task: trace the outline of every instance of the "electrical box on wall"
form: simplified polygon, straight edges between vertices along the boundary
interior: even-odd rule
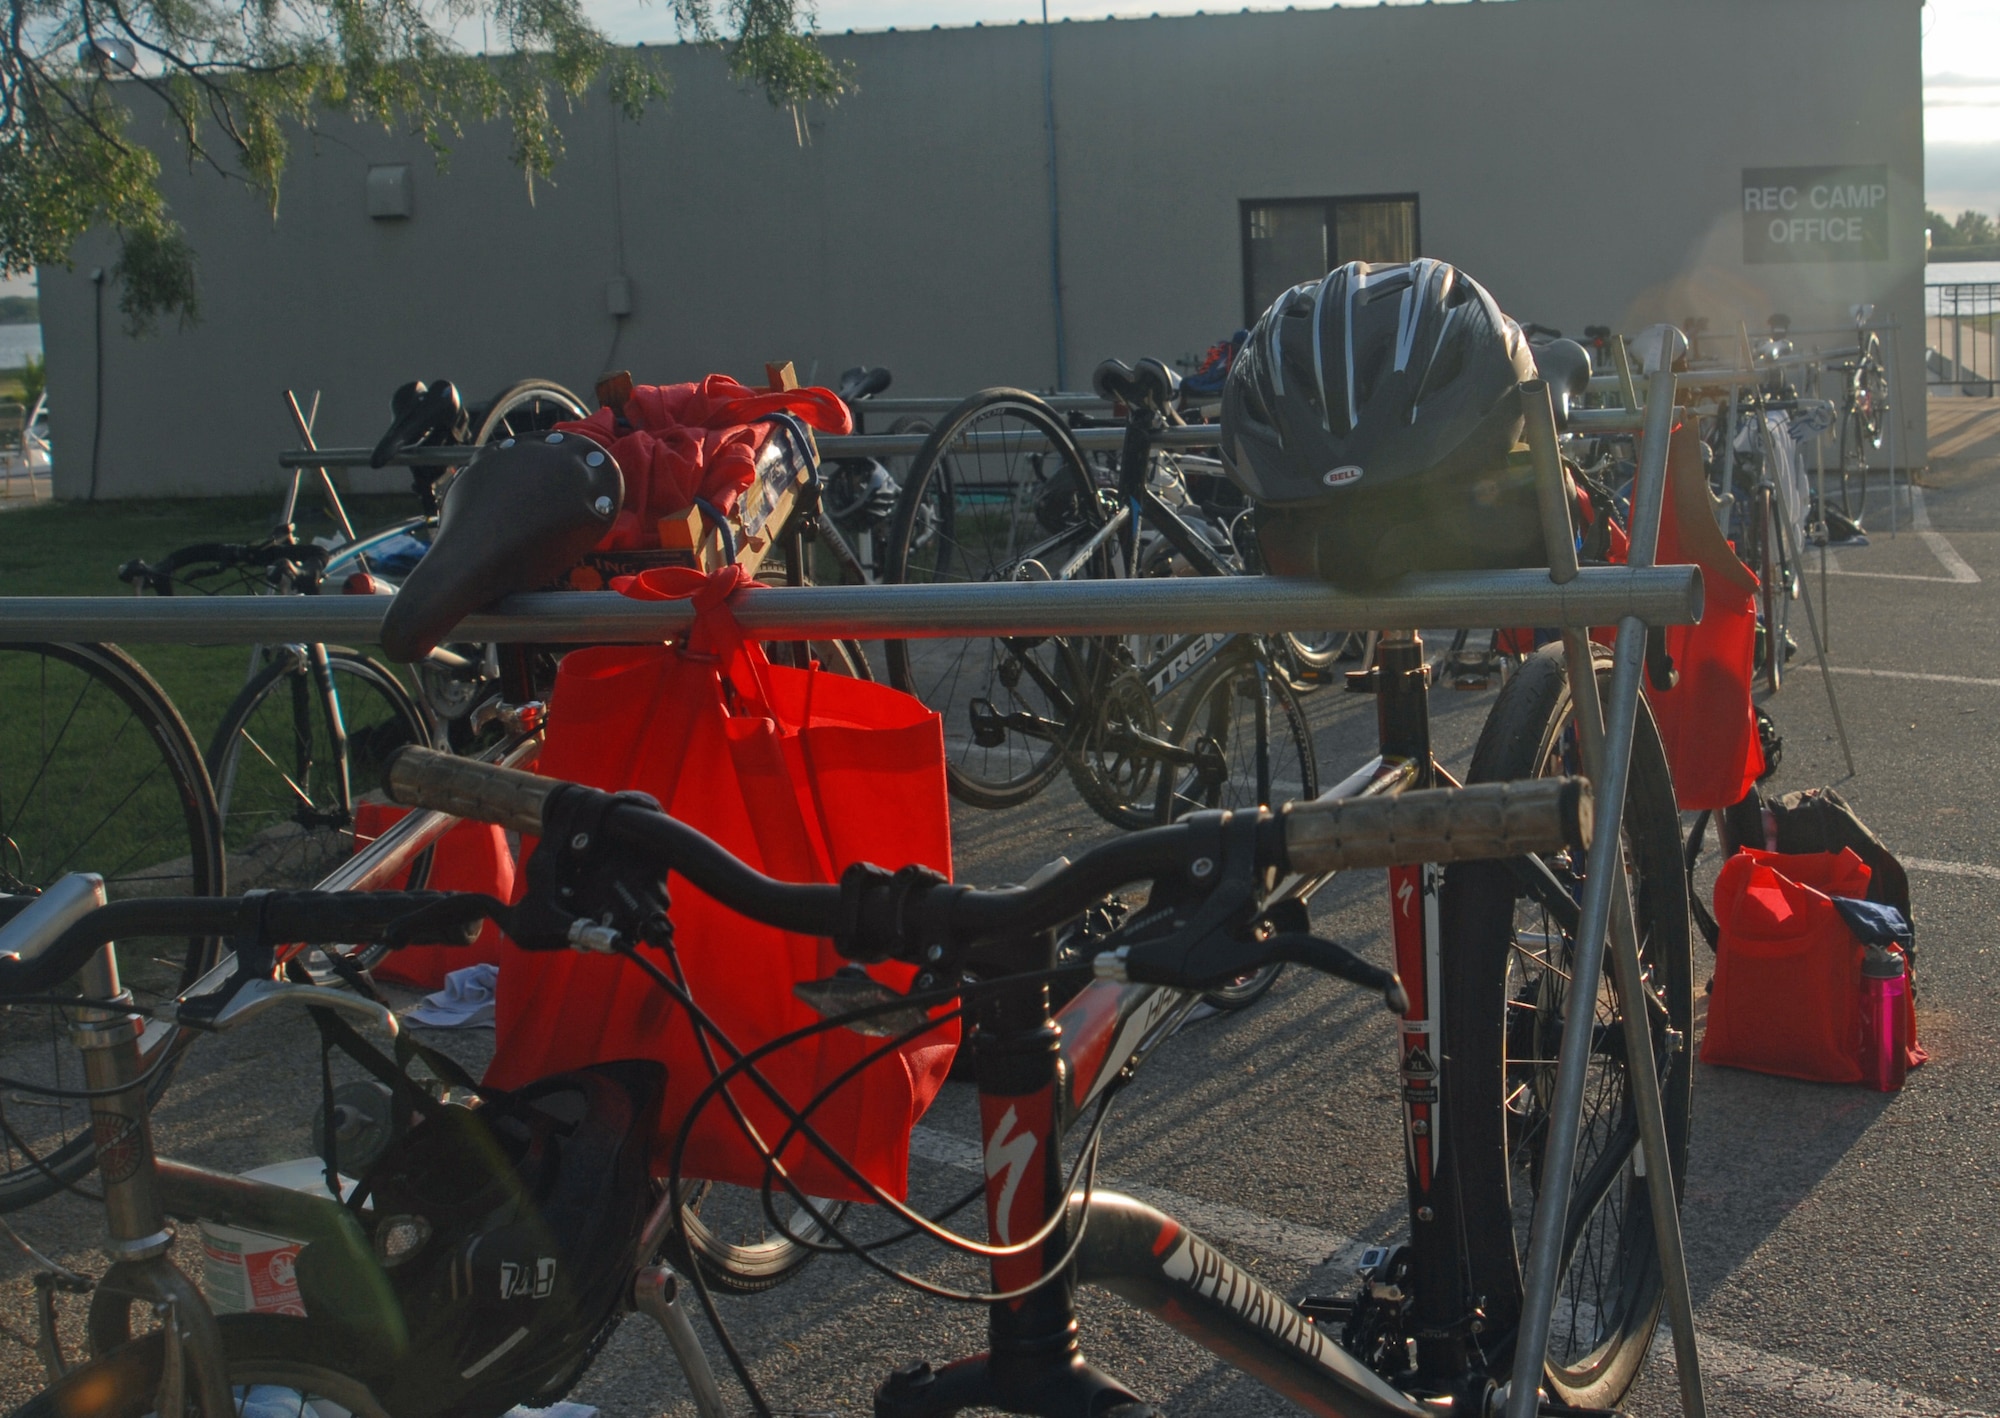
[[[632,283],[628,277],[620,276],[607,280],[605,288],[606,313],[614,317],[626,317],[635,310]]]
[[[413,187],[410,167],[406,164],[379,164],[369,166],[366,176],[366,212],[370,218],[378,220],[408,219],[413,213]]]

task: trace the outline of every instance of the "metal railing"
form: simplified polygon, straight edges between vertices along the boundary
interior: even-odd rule
[[[2000,348],[1996,348],[1996,329],[2000,327],[2000,282],[1929,283],[1925,288],[1926,347],[1925,360],[1927,386],[1976,397],[1994,397],[2000,370]]]

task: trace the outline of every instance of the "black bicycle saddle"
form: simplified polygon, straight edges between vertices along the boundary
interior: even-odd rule
[[[625,480],[611,455],[585,436],[554,432],[482,447],[448,487],[432,545],[396,593],[382,625],[381,644],[391,659],[409,663],[428,656],[465,615],[511,592],[540,589],[559,579],[601,540],[621,507]]]
[[[454,385],[449,380],[436,380],[428,386],[421,381],[413,381],[397,388],[392,395],[392,423],[371,452],[370,466],[378,469],[387,465],[402,448],[437,438],[463,437],[465,431],[461,428],[462,402]]]
[[[837,393],[842,400],[850,402],[864,400],[889,388],[892,381],[891,371],[884,367],[867,367],[857,366],[843,372]]]
[[[1567,429],[1572,401],[1581,401],[1587,391],[1592,371],[1591,359],[1584,347],[1573,340],[1559,338],[1544,344],[1533,346],[1531,350],[1538,374],[1549,385],[1558,429]]]
[[[1158,359],[1144,358],[1134,367],[1115,359],[1103,361],[1093,374],[1093,390],[1099,397],[1134,407],[1149,407],[1164,414],[1172,405],[1179,393],[1180,377]]]

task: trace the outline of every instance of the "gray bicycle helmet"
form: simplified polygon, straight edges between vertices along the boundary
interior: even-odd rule
[[[1395,266],[1353,262],[1282,294],[1258,321],[1229,375],[1222,408],[1224,469],[1258,506],[1254,520],[1266,567],[1277,574],[1314,576],[1355,587],[1372,587],[1409,571],[1545,564],[1531,472],[1508,457],[1522,430],[1517,385],[1536,374],[1526,338],[1479,284],[1443,261],[1424,259]]]

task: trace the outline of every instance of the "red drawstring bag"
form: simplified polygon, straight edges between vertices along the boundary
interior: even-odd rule
[[[737,626],[726,598],[750,578],[733,565],[714,575],[665,568],[613,582],[617,590],[640,599],[694,599],[696,626],[681,644],[578,649],[561,661],[539,771],[606,790],[650,792],[671,813],[772,878],[830,884],[855,861],[951,869],[942,721],[912,696],[850,677],[773,666]],[[521,951],[505,945],[498,992],[496,1052],[485,1081],[501,1089],[597,1062],[639,1057],[664,1061],[669,1075],[655,1166],[664,1175],[688,1110],[713,1077],[682,1011],[638,969],[620,958]],[[742,1051],[819,1019],[792,994],[794,983],[824,979],[845,964],[828,940],[794,935],[750,921],[674,877],[669,883],[675,944],[691,995]],[[952,1021],[866,1067],[812,1114],[814,1128],[866,1177],[898,1198],[906,1193],[910,1133],[948,1073],[959,1030]],[[766,1058],[758,1067],[796,1108],[884,1042],[840,1028]],[[683,1160],[683,1175],[757,1187],[765,1177],[765,1162],[718,1097],[696,1119]],[[872,1199],[801,1136],[781,1154],[786,1169],[809,1193],[827,1198]],[[784,1136],[787,1120],[755,1085],[743,1079],[729,1090],[767,1145]],[[869,975],[899,992],[908,988],[915,969],[892,963],[869,967]]]
[[[424,887],[428,890],[480,892],[508,902],[513,897],[516,867],[503,829],[496,825],[467,820],[457,824],[438,839]],[[392,952],[370,972],[376,977],[432,992],[443,987],[446,972],[479,963],[498,963],[502,937],[498,927],[488,920],[470,949],[450,946],[409,946]],[[406,807],[366,801],[355,804],[356,849],[371,843],[407,813]],[[407,868],[378,889],[403,890],[409,875]]]
[[[1724,863],[1715,886],[1715,913],[1719,928],[1715,974],[1701,1061],[1820,1082],[1855,1083],[1863,1077],[1859,1058],[1863,951],[1830,897],[1866,898],[1870,869],[1848,848],[1835,853],[1779,854],[1745,848]],[[1906,994],[1906,1034],[1911,1065],[1925,1061],[1917,1045],[1913,1003]]]

